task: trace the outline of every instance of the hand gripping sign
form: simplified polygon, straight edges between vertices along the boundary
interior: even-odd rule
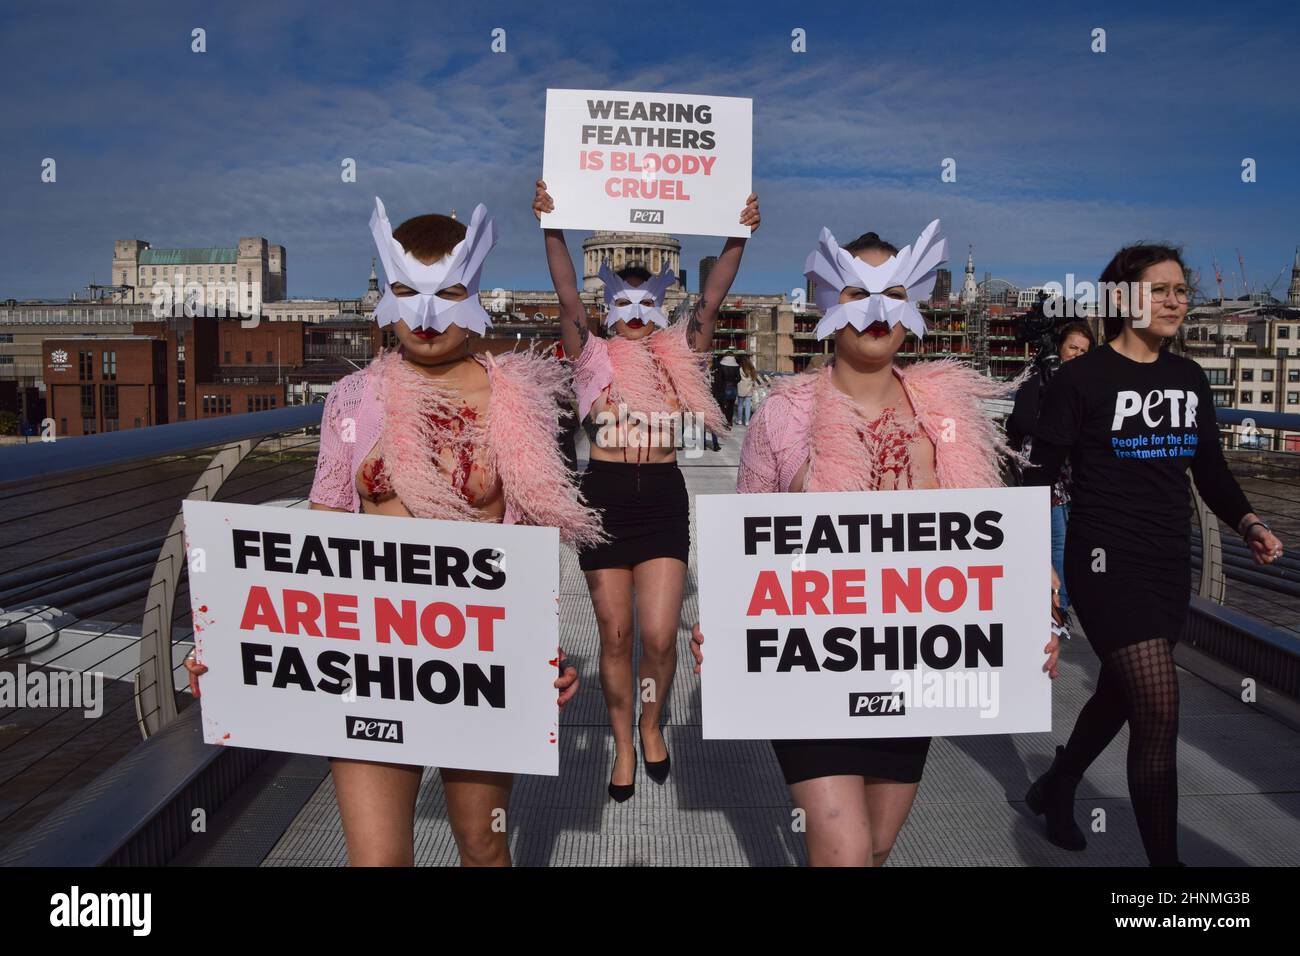
[[[700,625],[705,638],[702,672],[703,736],[713,739],[859,738],[1008,733],[1051,729],[1050,679],[1042,670],[1050,631],[1048,488],[1000,488],[842,493],[698,495]]]
[[[552,775],[558,774],[555,674],[558,637],[558,531],[554,528],[419,519],[193,501],[183,503],[187,549],[202,549],[204,562],[191,561],[190,588],[197,658],[210,669],[202,678],[203,739],[209,743],[417,765]]]

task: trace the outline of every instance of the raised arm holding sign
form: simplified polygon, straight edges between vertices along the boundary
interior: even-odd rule
[[[634,600],[643,652],[638,684],[644,704],[637,725],[649,777],[663,784],[671,762],[659,725],[676,666],[676,644],[689,550],[689,499],[675,456],[679,441],[698,454],[705,427],[717,434],[728,428],[710,388],[707,368],[718,311],[739,269],[746,239],[760,224],[757,197],[750,190],[750,101],[716,97],[553,90],[548,92],[544,180],[537,180],[532,209],[543,226],[548,263],[560,304],[564,348],[574,361],[578,411],[591,439],[590,463],[580,485],[585,499],[600,509],[609,541],[579,552],[600,630],[602,685],[614,735],[616,755],[607,793],[620,803],[633,795],[636,758],[634,685],[631,663]],[[663,302],[676,277],[665,262],[654,275],[650,263],[602,264],[599,272],[606,308],[605,335],[592,334],[561,227],[719,233],[731,236],[689,316],[670,324]]]

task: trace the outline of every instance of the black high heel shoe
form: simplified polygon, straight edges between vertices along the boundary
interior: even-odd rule
[[[651,762],[647,758],[646,765],[646,774],[656,783],[662,785],[666,780],[669,774],[671,762],[671,758],[668,754],[662,761]],[[642,751],[645,751],[643,735],[638,727],[638,732]],[[667,752],[665,739],[665,751]]]
[[[1049,770],[1034,782],[1026,795],[1026,803],[1032,812],[1045,817],[1047,838],[1054,844],[1067,850],[1080,851],[1086,849],[1086,837],[1074,820],[1073,809],[1075,790],[1081,778],[1066,775],[1061,768],[1064,747],[1058,745],[1055,758]]]
[[[615,784],[611,781],[608,786],[608,794],[614,801],[620,803],[625,802],[633,796],[635,791],[635,774],[637,759],[636,752],[634,748],[634,772],[633,770],[634,781],[632,784],[624,785]]]

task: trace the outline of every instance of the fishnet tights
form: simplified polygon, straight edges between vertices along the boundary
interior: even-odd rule
[[[1116,735],[1127,720],[1130,734],[1127,761],[1128,786],[1141,836],[1150,862],[1154,865],[1177,864],[1177,788],[1176,747],[1178,727],[1179,687],[1170,643],[1162,637],[1121,648],[1105,655],[1096,691],[1082,709],[1062,758],[1062,773],[1079,778]]]

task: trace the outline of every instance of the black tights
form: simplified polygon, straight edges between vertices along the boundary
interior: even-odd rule
[[[1179,687],[1170,643],[1162,637],[1121,648],[1104,656],[1096,691],[1082,709],[1062,758],[1062,772],[1079,778],[1128,721],[1130,734],[1127,761],[1128,786],[1141,837],[1150,862],[1154,865],[1174,865],[1177,861],[1177,788],[1176,747],[1178,728]]]

